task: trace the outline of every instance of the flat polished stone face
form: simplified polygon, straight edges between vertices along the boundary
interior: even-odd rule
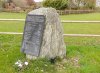
[[[32,15],[28,14],[27,16],[25,25],[23,38],[21,51],[27,54],[35,56],[39,56],[41,48],[41,46],[43,38],[43,34],[45,27],[45,16],[43,15]]]

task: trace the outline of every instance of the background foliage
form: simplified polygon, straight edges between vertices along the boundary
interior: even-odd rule
[[[62,10],[67,8],[68,6],[68,0],[46,0],[43,2],[43,6],[46,7],[52,7],[57,9],[58,10]]]
[[[76,1],[70,0],[44,0],[43,5],[45,7],[52,7],[57,9],[58,10],[62,10],[70,8],[73,9],[73,8],[76,9],[94,9],[96,5],[96,0],[74,0]]]
[[[94,9],[96,5],[96,0],[75,0],[75,2],[75,3],[72,2],[74,2],[73,0],[69,1],[71,2],[70,5],[72,3],[75,4],[76,6],[77,9],[84,9],[82,8],[87,9]]]
[[[96,0],[84,0],[85,4],[84,7],[90,9],[94,9],[96,5]]]

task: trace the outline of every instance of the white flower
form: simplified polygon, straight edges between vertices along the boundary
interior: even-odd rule
[[[41,70],[42,73],[44,70]]]
[[[23,65],[21,64],[19,64],[18,67],[22,68]]]
[[[28,64],[28,62],[23,63],[27,66]]]
[[[21,63],[21,60],[18,60],[19,63]]]
[[[18,65],[19,63],[20,62],[16,62],[15,65]]]
[[[46,68],[48,65],[45,64]]]
[[[15,65],[18,65],[22,63],[19,59],[16,63],[15,61]]]

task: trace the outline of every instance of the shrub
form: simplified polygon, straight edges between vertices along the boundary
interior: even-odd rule
[[[80,5],[81,2],[83,4],[83,8],[88,9],[94,9],[95,7],[95,1],[97,0],[79,0],[75,1],[77,2],[79,8],[81,8]]]
[[[68,0],[47,0],[43,1],[43,6],[46,7],[52,7],[58,10],[63,10],[67,8],[68,6]]]
[[[85,4],[84,7],[90,9],[94,9],[95,7],[95,0],[85,0]]]
[[[0,1],[0,11],[2,11],[3,7],[4,1]]]
[[[70,2],[69,3],[74,7],[77,9],[82,9],[80,8],[85,9],[94,9],[95,7],[96,2],[95,4],[96,0],[74,0],[76,1],[70,0]],[[71,6],[70,8],[72,8]]]

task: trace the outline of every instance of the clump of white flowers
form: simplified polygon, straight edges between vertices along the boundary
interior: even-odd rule
[[[15,65],[19,67],[20,68],[24,67],[23,66],[22,62],[19,60],[16,62],[15,61]]]
[[[23,62],[21,60],[17,60],[19,61],[15,62],[15,67],[19,70],[26,68],[26,65],[27,67],[29,63],[27,61]]]
[[[27,67],[28,63],[28,62],[24,62],[24,63]]]

